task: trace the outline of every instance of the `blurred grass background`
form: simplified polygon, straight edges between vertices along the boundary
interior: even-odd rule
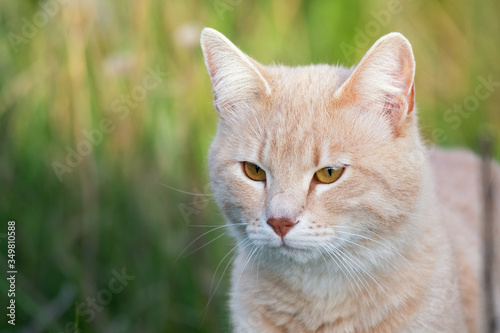
[[[211,88],[198,41],[201,28],[209,25],[225,34],[247,53],[264,64],[276,62],[291,65],[318,63],[354,65],[378,37],[392,31],[400,31],[412,42],[417,61],[416,88],[422,132],[429,142],[447,146],[463,146],[478,151],[478,137],[484,132],[500,133],[500,87],[463,114],[450,111],[453,121],[444,117],[445,110],[471,102],[482,77],[500,82],[500,2],[491,0],[391,1],[333,1],[311,0],[248,1],[234,0],[198,1],[167,0],[121,1],[2,1],[0,15],[0,175],[1,267],[7,267],[6,244],[7,221],[16,220],[17,248],[16,328],[32,332],[72,332],[74,321],[83,332],[227,332],[227,274],[209,303],[212,278],[217,285],[230,256],[215,270],[234,243],[218,229],[196,240],[212,226],[224,224],[222,218],[210,197],[181,192],[209,193],[206,162],[207,149],[216,127],[216,116],[212,104]],[[53,163],[67,164],[68,151],[85,147],[91,150],[58,178]],[[119,292],[109,292],[113,271],[124,271],[134,278]],[[165,73],[154,88],[140,90],[151,70]],[[7,306],[7,282],[0,279],[2,307]],[[2,317],[0,331],[15,331]],[[94,133],[95,144],[89,144],[84,132]],[[103,119],[111,129],[107,134],[100,129]],[[195,253],[189,253],[215,239]],[[497,135],[496,156],[500,155]],[[177,259],[190,242],[194,243]]]

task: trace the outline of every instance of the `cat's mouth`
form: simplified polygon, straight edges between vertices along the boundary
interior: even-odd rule
[[[282,241],[281,245],[277,248],[281,251],[282,251],[287,254],[303,253],[309,250],[306,250],[308,249],[294,247],[288,244],[284,241]]]

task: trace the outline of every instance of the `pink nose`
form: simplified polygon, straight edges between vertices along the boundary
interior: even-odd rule
[[[276,234],[282,238],[289,232],[296,223],[292,222],[292,220],[285,218],[270,218],[267,220],[267,224],[268,224],[272,227]]]

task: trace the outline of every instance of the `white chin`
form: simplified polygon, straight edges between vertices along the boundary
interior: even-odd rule
[[[288,259],[292,259],[292,260],[300,263],[304,263],[316,258],[319,255],[311,249],[297,248],[292,246],[286,245],[281,246],[274,249],[279,255]]]

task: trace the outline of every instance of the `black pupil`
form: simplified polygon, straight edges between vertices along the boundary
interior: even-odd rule
[[[260,167],[256,165],[255,166],[256,173],[259,173]]]
[[[327,170],[330,177],[332,174],[332,170],[334,169],[330,168],[327,168]]]

